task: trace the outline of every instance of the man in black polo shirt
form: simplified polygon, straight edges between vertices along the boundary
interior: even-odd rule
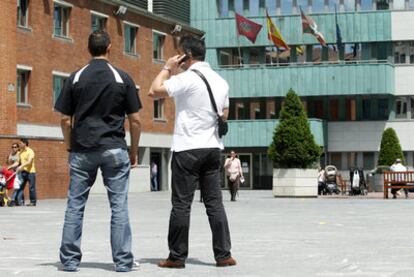
[[[140,119],[138,114],[141,104],[136,87],[132,79],[124,72],[111,65],[108,61],[111,44],[109,35],[103,31],[95,31],[89,36],[88,49],[93,58],[88,65],[73,73],[66,81],[54,108],[61,113],[61,125],[65,143],[69,153],[70,181],[68,195],[67,207],[60,250],[60,257],[64,271],[77,271],[82,255],[80,247],[82,232],[83,215],[89,192],[96,178],[97,168],[101,169],[104,183],[107,190],[112,213],[111,224],[111,238],[112,254],[116,272],[129,272],[134,264],[131,248],[131,232],[129,220],[127,198],[130,168],[136,166],[138,146],[140,134]],[[125,114],[127,114],[130,128],[131,146],[128,155],[124,126]]]

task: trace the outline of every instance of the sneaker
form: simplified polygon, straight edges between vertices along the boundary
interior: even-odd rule
[[[132,270],[137,270],[140,266],[139,262],[135,261],[134,263],[133,261],[133,264],[131,268],[126,266],[115,267],[115,271],[118,272],[130,272]]]
[[[36,205],[36,203],[30,203],[25,206],[29,207],[35,207]]]
[[[66,272],[76,272],[78,271],[78,267],[75,265],[68,265],[64,266],[62,270]]]

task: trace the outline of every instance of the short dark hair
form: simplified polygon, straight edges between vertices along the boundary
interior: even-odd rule
[[[111,42],[110,37],[108,33],[102,30],[96,30],[90,34],[88,41],[88,48],[90,53],[93,57],[100,56],[106,54],[108,46],[112,43]]]
[[[205,59],[205,52],[206,54],[205,44],[204,40],[199,39],[188,35],[181,37],[179,44],[179,47],[186,53],[190,52],[192,54],[192,58],[199,61],[204,61]]]
[[[22,141],[27,147],[29,144],[29,143],[28,139],[24,138],[20,138],[21,143]]]

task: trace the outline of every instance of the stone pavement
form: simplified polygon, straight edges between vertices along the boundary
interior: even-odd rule
[[[203,204],[194,201],[191,222],[189,258],[185,269],[159,269],[155,263],[167,256],[167,233],[170,204],[170,192],[142,193],[130,194],[130,213],[133,232],[133,249],[136,259],[141,265],[138,270],[128,273],[114,273],[111,259],[109,239],[109,208],[105,195],[91,195],[86,209],[83,242],[83,260],[78,273],[59,272],[58,252],[66,200],[41,200],[36,208],[26,207],[0,208],[0,276],[100,276],[181,276],[238,276],[243,277],[252,276],[328,276],[364,276],[381,277],[414,276],[414,220],[411,214],[414,204],[413,199],[391,200],[354,198],[284,199],[274,199],[270,191],[241,191],[239,201],[230,203],[228,193],[224,191],[225,203],[231,230],[234,256],[240,265],[227,268],[215,268],[211,247],[211,236]]]

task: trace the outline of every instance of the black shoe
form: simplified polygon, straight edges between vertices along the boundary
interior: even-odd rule
[[[397,197],[395,193],[393,196],[393,199],[396,199]]]
[[[35,207],[36,205],[36,203],[30,203],[25,206],[29,207]]]

